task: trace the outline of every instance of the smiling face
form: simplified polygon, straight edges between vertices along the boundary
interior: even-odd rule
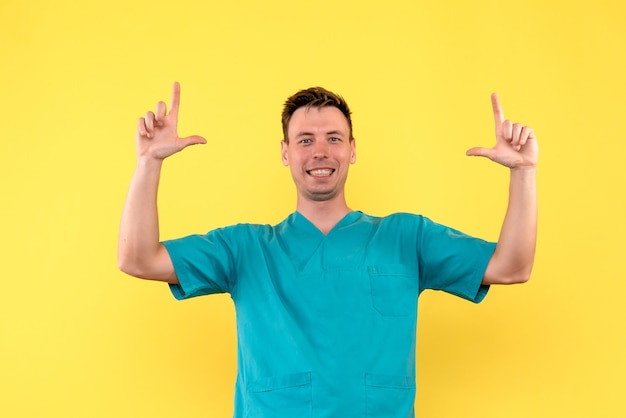
[[[311,201],[327,201],[344,196],[344,187],[348,172],[349,165],[355,162],[355,143],[351,136],[350,128],[347,119],[339,109],[333,106],[323,107],[300,107],[293,114],[288,125],[288,142],[283,140],[281,146],[282,161],[285,166],[289,166],[297,189],[299,199],[305,199]]]

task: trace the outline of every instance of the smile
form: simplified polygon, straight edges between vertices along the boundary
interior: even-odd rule
[[[327,177],[334,173],[335,169],[329,169],[325,168],[323,169],[315,169],[306,171],[308,174],[314,177]]]

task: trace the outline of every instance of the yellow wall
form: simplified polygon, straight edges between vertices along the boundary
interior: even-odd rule
[[[626,372],[624,237],[626,233],[624,102],[626,94],[626,7],[616,0],[572,1],[312,1],[120,1],[92,2],[3,0],[0,4],[0,214],[2,295],[0,305],[0,417],[225,417],[231,415],[236,356],[233,307],[226,295],[175,303],[164,285],[131,279],[115,268],[118,219],[134,164],[135,120],[159,100],[168,100],[174,79],[182,84],[181,132],[206,135],[210,144],[190,149],[166,162],[160,193],[162,238],[171,238],[241,221],[276,223],[294,209],[294,189],[279,156],[279,113],[283,100],[297,89],[319,84],[344,94],[353,108],[359,158],[350,175],[348,197],[352,207],[380,216],[395,211],[418,212],[481,237],[496,240],[506,201],[507,171],[485,160],[464,157],[466,148],[493,143],[490,92],[499,92],[506,116],[534,126],[540,138],[540,234],[536,267],[529,285],[495,289],[479,307],[436,292],[421,297],[416,410],[419,417],[626,417],[623,395]]]

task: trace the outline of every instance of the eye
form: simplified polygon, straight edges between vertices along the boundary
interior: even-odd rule
[[[340,142],[341,140],[340,138],[336,137],[333,137],[329,138],[329,141],[332,142]]]
[[[304,138],[299,141],[300,144],[310,144],[312,142],[310,138]]]

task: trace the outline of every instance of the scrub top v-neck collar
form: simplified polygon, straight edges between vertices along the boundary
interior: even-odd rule
[[[284,234],[280,244],[296,272],[315,271],[322,271],[329,267],[328,262],[336,258],[343,258],[346,243],[341,238],[346,236],[340,232],[346,231],[356,224],[363,214],[357,211],[348,212],[326,235],[320,230],[302,214],[296,211],[290,215],[285,224]],[[361,247],[358,252],[363,252]]]
[[[318,237],[326,237],[332,234],[336,231],[342,228],[350,225],[357,221],[363,213],[359,211],[352,211],[346,214],[329,232],[325,234],[318,228],[307,218],[296,210],[290,217],[290,222],[295,229],[305,232],[314,234]]]

